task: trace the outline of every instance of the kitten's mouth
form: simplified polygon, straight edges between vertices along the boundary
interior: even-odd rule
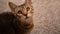
[[[30,18],[26,16],[26,19]]]

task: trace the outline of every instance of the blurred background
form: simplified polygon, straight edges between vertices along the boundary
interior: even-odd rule
[[[31,32],[30,34],[60,34],[60,0],[32,0],[33,8],[34,6],[34,11],[32,12],[34,12],[33,16],[34,24],[34,28]],[[20,4],[24,3],[25,0],[0,0],[0,13],[8,11],[11,11],[8,5],[8,2],[12,2],[16,4],[16,5],[20,5]]]

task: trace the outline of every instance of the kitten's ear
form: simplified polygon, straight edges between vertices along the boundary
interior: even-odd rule
[[[31,5],[32,4],[31,0],[25,0],[25,4]]]
[[[14,4],[15,3],[9,2],[9,7],[12,8],[10,9],[14,11],[16,9],[14,8],[18,6]]]

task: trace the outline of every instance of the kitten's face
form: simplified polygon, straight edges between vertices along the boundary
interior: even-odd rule
[[[32,6],[21,5],[15,8],[15,13],[18,17],[22,17],[27,18],[31,17],[33,13],[32,11],[32,9],[33,11]]]
[[[24,28],[26,24],[27,27],[25,28],[30,28],[33,23],[33,18],[32,20],[33,12],[32,13],[33,9],[32,5],[31,0],[25,0],[25,3],[21,5],[18,6],[11,2],[9,2],[9,6],[11,9],[13,14],[20,20],[21,24],[22,27],[24,24]]]
[[[19,18],[25,18],[23,19],[27,18],[32,17],[33,13],[33,11],[32,13],[33,8],[31,4],[31,2],[26,2],[23,4],[18,6],[14,4],[11,2],[9,2],[9,5],[13,13]]]

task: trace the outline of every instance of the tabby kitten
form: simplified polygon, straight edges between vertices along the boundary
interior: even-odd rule
[[[26,34],[32,30],[34,25],[33,22],[33,17],[32,19],[33,15],[33,7],[31,1],[32,0],[25,0],[25,3],[21,5],[18,6],[11,2],[9,2],[9,7],[11,8],[11,12],[5,12],[0,14],[0,34]]]

